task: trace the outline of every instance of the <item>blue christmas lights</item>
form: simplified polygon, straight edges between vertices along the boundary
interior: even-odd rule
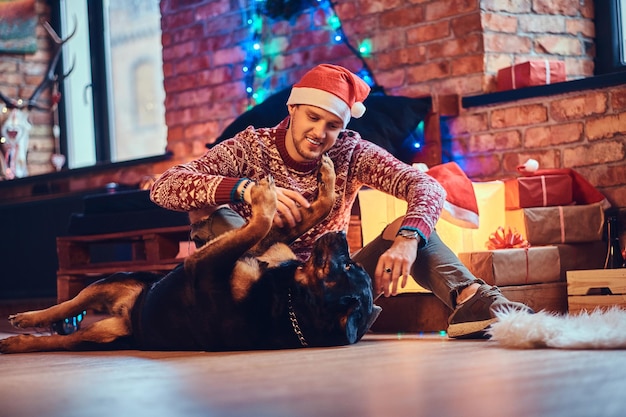
[[[248,106],[249,108],[262,102],[267,96],[267,92],[262,88],[258,86],[258,80],[267,76],[269,65],[266,56],[264,60],[264,50],[273,49],[264,40],[263,32],[264,24],[263,12],[265,5],[265,0],[252,0],[250,5],[245,11],[244,19],[250,32],[249,40],[243,44],[246,54],[246,58],[242,70],[244,74],[245,90],[249,101]],[[326,24],[333,33],[331,37],[334,43],[343,43],[362,61],[363,69],[357,74],[374,89],[381,89],[377,84],[364,58],[371,55],[371,41],[367,39],[362,41],[356,48],[351,45],[343,30],[341,22],[335,11],[332,3],[328,0],[317,0],[318,5],[326,15]]]

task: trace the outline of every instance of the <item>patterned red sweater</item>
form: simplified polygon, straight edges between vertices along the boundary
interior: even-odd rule
[[[233,188],[240,179],[245,177],[256,180],[272,175],[277,186],[298,191],[311,202],[317,194],[317,163],[299,163],[290,158],[284,146],[288,117],[275,127],[257,129],[249,127],[231,139],[219,143],[197,160],[171,167],[159,177],[151,189],[151,199],[157,204],[165,208],[178,211],[191,211],[208,206],[228,204],[236,211],[246,218],[250,216],[250,207],[246,204],[234,202]],[[384,149],[361,138],[357,132],[346,130],[327,153],[334,163],[336,174],[336,202],[329,216],[291,245],[298,258],[304,260],[309,257],[311,247],[316,238],[328,231],[347,230],[352,206],[361,187],[365,186],[385,192],[407,202],[409,206],[402,226],[418,231],[425,240],[429,237],[440,215],[445,198],[445,191],[438,182],[428,175],[398,160]]]

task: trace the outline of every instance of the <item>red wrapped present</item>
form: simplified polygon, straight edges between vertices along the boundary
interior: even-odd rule
[[[528,172],[518,166],[518,170],[525,176],[558,175],[570,175],[572,182],[572,197],[574,202],[579,205],[599,203],[604,210],[608,209],[611,205],[603,194],[599,191],[587,180],[580,174],[571,168],[551,169],[541,169],[532,172]]]
[[[500,91],[515,89],[532,86],[543,85],[566,81],[565,66],[564,62],[559,61],[537,60],[533,60],[505,68],[499,70],[497,76],[497,89]]]
[[[561,205],[565,206],[573,203],[573,185],[571,176],[562,174],[557,175],[541,175],[529,177],[523,177],[507,180],[505,182],[505,208],[509,210],[523,208],[557,206]]]
[[[458,257],[475,276],[482,279],[488,284],[502,286],[555,282],[560,281],[560,265],[559,250],[553,246],[543,246],[541,247],[519,248],[459,253]]]

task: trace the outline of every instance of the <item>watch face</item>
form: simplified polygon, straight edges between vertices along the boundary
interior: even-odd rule
[[[403,230],[400,230],[398,234],[399,235],[406,238],[410,238],[417,239],[418,235],[417,231],[405,230],[407,229]]]

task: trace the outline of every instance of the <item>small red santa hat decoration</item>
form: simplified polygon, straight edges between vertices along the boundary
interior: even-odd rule
[[[370,87],[359,77],[343,67],[329,64],[321,64],[308,71],[299,82],[293,86],[287,105],[305,104],[319,107],[336,115],[343,120],[343,127],[346,127],[351,117],[360,118],[364,114],[366,109],[363,102],[370,92]]]

